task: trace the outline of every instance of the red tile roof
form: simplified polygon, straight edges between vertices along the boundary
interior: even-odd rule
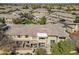
[[[75,33],[70,33],[70,35],[74,36],[79,37],[79,32],[73,32]]]

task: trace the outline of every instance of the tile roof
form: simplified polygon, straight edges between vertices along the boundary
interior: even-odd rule
[[[67,36],[69,35],[65,32],[64,27],[63,29],[61,24],[56,24],[52,25],[48,24],[46,25],[10,25],[10,29],[6,32],[6,34],[13,35],[27,35],[34,36],[35,35],[36,37],[37,33],[47,33],[47,35],[58,36]]]
[[[20,17],[18,14],[14,15],[15,14],[0,14],[0,17],[5,18],[16,18]]]
[[[75,32],[73,33],[69,34],[73,36],[79,37],[79,32]]]

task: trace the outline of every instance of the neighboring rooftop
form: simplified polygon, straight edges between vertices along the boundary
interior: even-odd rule
[[[75,33],[71,33],[70,35],[78,37],[79,40],[79,32],[73,32]]]
[[[32,12],[42,12],[40,13],[46,12],[47,14],[48,10],[44,8],[39,8],[37,9],[36,9]]]
[[[73,18],[74,20],[75,17],[76,16],[66,12],[55,12],[52,14],[54,14],[64,17]]]
[[[17,14],[13,14],[15,13],[11,14],[0,14],[0,17],[3,18],[16,18],[21,17]]]

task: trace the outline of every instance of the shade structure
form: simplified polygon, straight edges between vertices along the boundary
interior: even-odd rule
[[[37,33],[37,37],[48,37],[47,33]]]

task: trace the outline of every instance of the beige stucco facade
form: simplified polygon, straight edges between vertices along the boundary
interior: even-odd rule
[[[13,21],[12,20],[14,19],[10,18],[5,18],[5,23],[8,24],[13,24]]]
[[[45,43],[45,46],[50,45],[51,45],[51,41],[53,40],[53,43],[56,43],[60,41],[60,40],[64,40],[66,39],[61,39],[56,36],[50,36],[44,39],[40,39],[40,38],[36,36],[37,37],[29,36],[27,37],[23,35],[19,36],[21,37],[15,36],[11,36],[13,40],[18,41],[32,41],[30,42],[35,41],[38,43]]]
[[[43,48],[47,48],[46,49],[49,55],[50,53],[51,55],[50,50],[50,45],[54,43],[56,43],[62,40],[62,41],[66,39],[67,38],[63,39],[58,38],[60,37],[54,36],[48,36],[48,37],[44,39],[40,39],[39,37],[35,36],[30,36],[26,37],[25,35],[20,35],[20,37],[12,35],[13,36],[9,36],[12,37],[12,40],[17,41],[22,41],[22,44],[21,45],[22,47],[25,42],[30,42],[25,44],[30,46],[33,45],[31,44],[36,45],[31,47],[27,47],[27,46],[24,47],[26,51],[28,52],[25,53],[32,53],[33,51],[33,49],[35,49],[39,47],[40,48],[39,44],[41,44],[42,49]],[[31,48],[32,49],[28,51],[28,50],[29,49],[26,50],[26,48]],[[22,49],[16,51],[20,53],[20,50]],[[24,52],[23,50],[22,54]],[[38,47],[34,47],[36,46],[37,46]]]

